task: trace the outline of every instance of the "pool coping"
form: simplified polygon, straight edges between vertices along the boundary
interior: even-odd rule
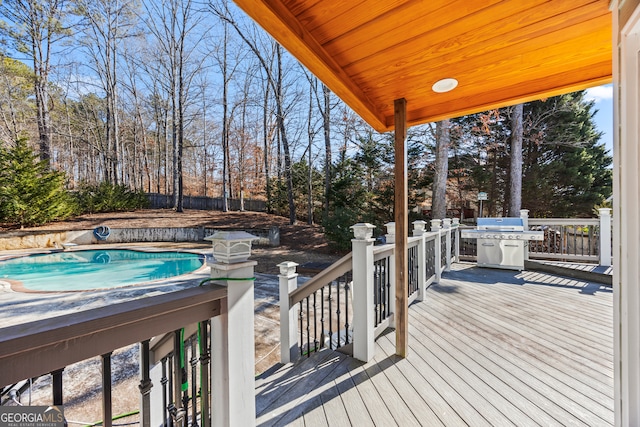
[[[137,247],[128,247],[122,244],[114,244],[112,245],[100,245],[99,249],[94,245],[79,245],[62,249],[47,249],[32,251],[20,254],[13,254],[5,257],[0,255],[0,262],[13,259],[35,255],[44,255],[58,253],[68,253],[92,250],[125,250],[137,252],[150,253],[172,252],[183,253],[192,253],[200,256],[202,264],[199,268],[188,273],[161,279],[151,280],[115,287],[96,288],[77,290],[58,290],[52,291],[27,289],[21,281],[4,278],[0,279],[0,292],[11,292],[27,294],[75,294],[91,292],[97,292],[113,290],[125,290],[125,289],[151,285],[155,283],[161,284],[163,282],[178,278],[186,279],[188,275],[196,275],[201,276],[205,269],[209,269],[208,262],[208,255],[196,249],[186,249],[150,247],[135,248]]]

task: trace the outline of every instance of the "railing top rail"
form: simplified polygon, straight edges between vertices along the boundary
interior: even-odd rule
[[[289,293],[290,307],[299,302],[317,290],[323,287],[332,281],[343,275],[352,269],[352,254],[351,252],[334,263],[329,267],[319,273],[300,287]]]
[[[373,250],[374,260],[375,261],[377,261],[383,258],[393,255],[393,254],[395,250],[395,245],[393,244],[387,244],[383,245],[375,246]]]
[[[408,248],[410,248],[416,246],[420,243],[422,239],[421,236],[412,236],[408,238],[407,243]]]
[[[425,239],[426,241],[435,240],[437,236],[446,230],[442,229],[439,231],[434,231],[426,232],[425,235]]]
[[[220,301],[227,297],[227,288],[215,285],[207,285],[135,300],[94,309],[8,327],[0,329],[0,366],[11,366],[11,369],[0,369],[0,386],[11,384],[26,378],[42,375],[88,358],[108,353],[114,350],[193,323],[217,316],[221,313]]]
[[[563,225],[576,226],[595,225],[599,225],[600,221],[598,218],[529,218],[528,221],[529,226],[536,225]]]

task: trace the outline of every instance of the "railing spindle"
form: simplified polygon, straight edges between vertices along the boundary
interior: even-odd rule
[[[349,309],[348,311],[349,305],[349,296],[350,284],[349,286],[350,281],[347,275],[345,275],[345,287],[344,285],[345,293],[345,299],[344,297],[345,303],[345,345],[349,344]]]
[[[313,324],[314,332],[314,351],[317,351],[318,347],[318,340],[317,327],[318,323],[316,319],[317,319],[317,291],[313,293],[313,314],[314,320]]]
[[[167,423],[169,416],[168,412],[167,393],[167,386],[168,382],[167,373],[167,366],[168,358],[164,357],[161,361],[161,365],[162,375],[161,379],[162,391],[162,401],[163,413],[164,413],[163,417],[164,421],[163,423],[163,427],[167,427]]]
[[[174,366],[173,353],[168,358],[168,372],[169,384],[168,391],[169,389],[168,402],[166,408],[169,415],[169,427],[173,427],[174,423],[173,420],[173,416],[176,410],[174,402]]]
[[[340,318],[341,311],[340,304],[340,292],[341,294],[340,285],[340,279],[336,279],[337,297],[337,308],[336,312],[337,316],[337,327],[340,328],[341,324],[342,324]],[[341,343],[340,330],[338,330],[337,346],[335,348],[340,347]]]
[[[308,297],[304,299],[307,301],[306,302],[307,320],[306,326],[307,342],[307,357],[310,357],[311,350],[310,349],[310,306],[309,297]]]
[[[321,343],[320,342],[321,348],[324,348],[325,344],[325,316],[324,295],[324,287],[320,289],[321,309],[321,321],[320,319],[321,327],[321,333],[320,337]]]
[[[208,320],[199,323],[200,345],[200,370],[201,386],[200,395],[201,417],[201,423],[202,427],[210,427],[210,422],[209,415],[210,411],[209,406],[209,366],[211,351],[209,340],[209,329],[210,321]]]
[[[303,324],[304,312],[303,307],[303,303],[301,300],[299,303],[299,320],[300,342],[300,355],[303,356],[304,354],[304,348],[303,329],[304,331]]]
[[[331,282],[328,287],[328,300],[329,328],[329,348],[333,350],[333,313],[332,309],[333,303],[332,289]]]
[[[192,412],[192,418],[191,427],[198,427],[197,418],[197,395],[198,391],[197,386],[197,365],[198,361],[196,347],[197,342],[197,337],[195,334],[191,339],[191,347],[190,345],[191,357],[190,361],[191,367],[191,390]]]

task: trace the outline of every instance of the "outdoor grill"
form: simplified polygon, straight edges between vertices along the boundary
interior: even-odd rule
[[[525,231],[522,218],[478,218],[477,229],[461,230],[461,238],[477,239],[477,263],[479,267],[500,268],[505,269],[524,270],[525,253],[529,240],[543,240],[543,231]]]

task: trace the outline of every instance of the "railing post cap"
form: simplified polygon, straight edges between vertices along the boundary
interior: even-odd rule
[[[436,229],[440,229],[441,227],[442,221],[439,219],[433,219],[429,222],[431,223],[431,228],[432,230]]]
[[[296,273],[296,267],[300,264],[290,261],[286,261],[277,265],[280,269],[280,274],[283,275],[290,275]]]
[[[389,222],[383,225],[387,228],[387,234],[395,234],[395,222]]]
[[[460,224],[460,219],[458,218],[453,218],[452,220],[453,224],[457,226],[458,225]]]
[[[611,213],[612,209],[610,208],[598,208],[599,217],[600,216],[609,216]]]
[[[213,256],[217,262],[228,264],[241,263],[247,261],[251,254],[251,249],[252,241],[260,239],[258,237],[243,231],[217,231],[212,235],[204,238],[204,240],[211,241],[213,246]]]
[[[450,228],[452,222],[451,218],[445,218],[441,221],[443,221],[444,228]]]
[[[424,221],[420,219],[417,220],[412,222],[414,231],[415,230],[424,230],[427,225],[427,221]]]
[[[351,226],[354,236],[356,240],[366,240],[371,239],[373,235],[373,231],[376,227],[369,223],[358,223]]]
[[[523,217],[528,217],[529,215],[529,210],[527,209],[521,209],[520,212],[520,216]]]

